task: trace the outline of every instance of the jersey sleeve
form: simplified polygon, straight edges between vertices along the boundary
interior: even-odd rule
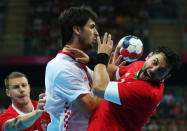
[[[78,68],[76,69],[68,68],[63,70],[62,70],[56,78],[54,82],[55,84],[57,95],[64,98],[70,102],[71,102],[77,98],[80,94],[85,94],[90,93],[89,88],[88,82],[87,84],[83,75],[80,70],[82,70]]]
[[[134,82],[125,83],[119,82],[110,82],[107,87],[104,94],[104,99],[105,99],[111,102],[121,105],[127,105],[125,104],[131,105],[135,105],[139,102],[145,102],[146,105],[146,102],[150,101],[151,97],[148,87],[148,85],[142,83],[145,83],[143,82],[138,82],[134,81]]]
[[[121,103],[125,105],[126,104],[134,106],[135,105],[139,103],[140,102],[145,102],[145,104],[149,101],[151,100],[151,92],[150,92],[148,84],[147,84],[144,82],[137,81],[135,80],[134,82],[124,83],[118,83],[119,96],[120,98]]]
[[[119,95],[118,86],[118,82],[109,82],[109,83],[105,91],[104,95],[104,99],[114,103],[122,105],[121,104],[121,103]]]

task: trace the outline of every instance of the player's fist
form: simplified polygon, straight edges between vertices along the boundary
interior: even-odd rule
[[[45,93],[41,93],[40,95],[39,93],[39,97],[38,104],[36,110],[43,112],[44,111],[44,107],[46,103],[46,100],[44,99],[45,95]]]

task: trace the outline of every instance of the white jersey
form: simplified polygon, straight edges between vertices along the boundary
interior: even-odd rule
[[[56,57],[47,64],[45,77],[46,95],[46,103],[45,110],[49,113],[51,118],[51,122],[48,129],[53,131],[57,129],[56,125],[57,126],[58,126],[59,131],[82,131],[86,130],[88,124],[88,120],[77,108],[73,103],[73,102],[79,95],[88,93],[92,94],[91,92],[90,79],[93,73],[88,67],[86,67],[87,71],[83,68],[81,64],[77,62],[70,56],[66,54],[63,54],[67,52],[60,52],[62,53],[58,53]]]

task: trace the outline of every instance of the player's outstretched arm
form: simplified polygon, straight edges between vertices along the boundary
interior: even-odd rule
[[[109,74],[108,76],[107,67],[108,61],[106,60],[108,55],[108,59],[112,51],[113,43],[112,38],[111,40],[111,35],[107,33],[105,33],[102,43],[101,44],[100,38],[97,39],[98,43],[98,55],[97,60],[98,64],[95,66],[93,76],[93,85],[94,93],[98,96],[102,98],[104,98],[104,93],[107,86],[110,81]]]
[[[43,108],[45,104],[45,99],[42,98],[46,95],[43,93],[39,95],[39,99],[38,103],[37,108],[35,111],[22,115],[20,115],[17,117],[6,121],[4,127],[4,131],[18,131],[23,130],[31,126],[32,126],[32,125],[41,115],[44,111]]]

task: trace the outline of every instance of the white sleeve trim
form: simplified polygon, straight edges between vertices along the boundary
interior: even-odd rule
[[[119,70],[119,67],[116,72],[116,79],[117,81],[120,77]]]
[[[105,88],[104,99],[117,104],[121,105],[121,103],[119,95],[118,86],[118,82],[109,82],[109,83],[106,89]]]

